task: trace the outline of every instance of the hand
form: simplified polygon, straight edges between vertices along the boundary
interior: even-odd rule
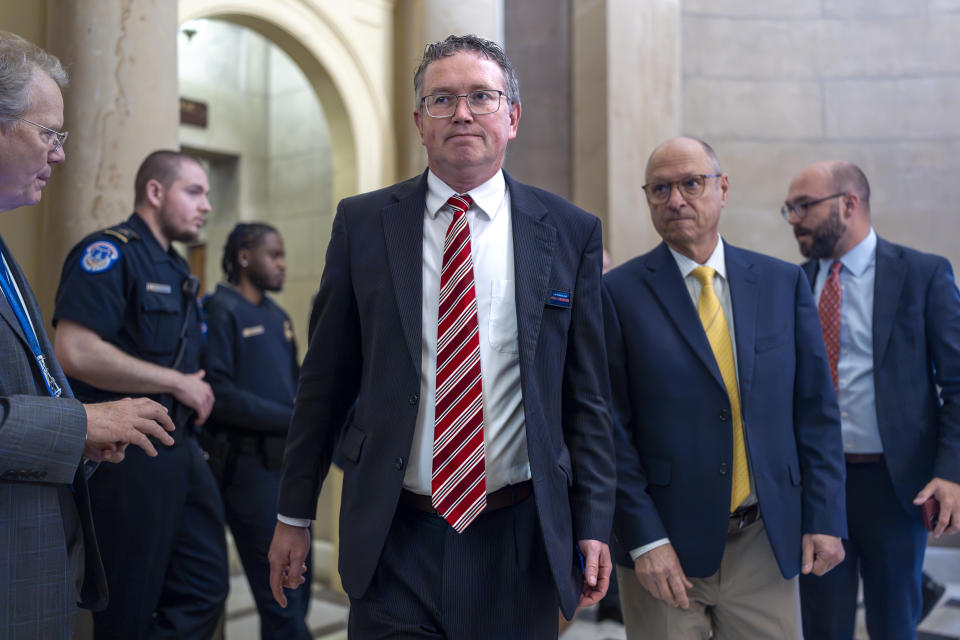
[[[683,609],[689,609],[689,601],[686,590],[692,588],[692,584],[685,575],[672,544],[668,543],[652,549],[638,557],[634,562],[635,573],[642,586],[655,597],[673,606]]]
[[[127,399],[117,401],[83,405],[87,420],[87,434],[84,457],[95,461],[122,462],[128,443],[141,447],[151,458],[158,453],[146,435],[153,436],[167,446],[174,445],[174,440],[167,432],[175,429],[165,407],[147,398]]]
[[[176,400],[195,411],[197,415],[195,422],[197,426],[202,425],[208,418],[212,410],[214,402],[214,394],[209,384],[204,381],[205,371],[201,369],[191,374],[183,374],[180,384],[173,394]]]
[[[578,606],[588,606],[600,601],[606,593],[609,585],[612,568],[612,563],[608,545],[596,540],[586,539],[578,541],[578,546],[583,557],[584,576],[582,590],[579,601]]]
[[[812,573],[817,576],[822,576],[845,559],[845,551],[840,537],[821,534],[803,534],[802,539],[802,565],[801,572],[805,575]]]
[[[290,525],[281,522],[277,522],[268,554],[270,569],[270,587],[275,600],[284,609],[287,605],[287,600],[282,587],[296,589],[305,582],[306,566],[305,562],[310,546],[309,528]],[[293,567],[298,567],[297,571],[293,571]]]
[[[935,497],[940,503],[940,511],[939,518],[933,532],[934,538],[939,538],[943,533],[952,534],[960,530],[960,484],[941,478],[933,478],[917,495],[913,502],[917,506],[921,505],[931,496]]]

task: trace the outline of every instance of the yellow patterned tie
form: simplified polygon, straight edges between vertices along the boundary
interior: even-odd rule
[[[730,334],[724,312],[713,287],[713,277],[716,270],[706,266],[700,266],[693,270],[692,275],[701,283],[701,289],[698,306],[698,313],[721,373],[731,406],[733,433],[733,468],[730,512],[734,511],[750,493],[750,481],[745,449],[738,384]]]

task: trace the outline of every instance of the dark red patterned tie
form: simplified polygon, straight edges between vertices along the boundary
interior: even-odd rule
[[[818,309],[832,379],[835,391],[838,391],[838,363],[840,347],[841,317],[842,292],[839,274],[843,264],[839,261],[834,261],[831,265],[827,279],[821,292]]]
[[[436,405],[432,476],[432,502],[435,509],[456,531],[461,532],[485,509],[486,501],[482,388],[477,311],[471,250],[470,231],[465,214],[473,200],[467,195],[454,195],[446,202],[455,212],[447,231],[443,250],[437,336]]]

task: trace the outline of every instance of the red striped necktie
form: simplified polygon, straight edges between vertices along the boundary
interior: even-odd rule
[[[432,476],[432,503],[437,512],[458,532],[462,532],[486,507],[486,493],[482,387],[478,325],[470,235],[466,214],[473,201],[468,195],[454,195],[446,202],[455,212],[445,238],[442,262],[437,337],[436,386],[436,413],[434,437]]]
[[[838,363],[840,346],[842,291],[839,274],[843,263],[839,261],[834,261],[830,267],[828,276],[821,292],[818,309],[826,351],[835,392],[838,391]]]

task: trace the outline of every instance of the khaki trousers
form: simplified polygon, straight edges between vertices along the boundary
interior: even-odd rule
[[[688,591],[690,609],[675,608],[654,597],[640,584],[632,570],[617,566],[621,603],[628,640],[775,640],[803,640],[797,577],[786,581],[780,572],[761,519],[737,532],[729,535],[719,571],[707,578],[689,578],[694,587]]]

